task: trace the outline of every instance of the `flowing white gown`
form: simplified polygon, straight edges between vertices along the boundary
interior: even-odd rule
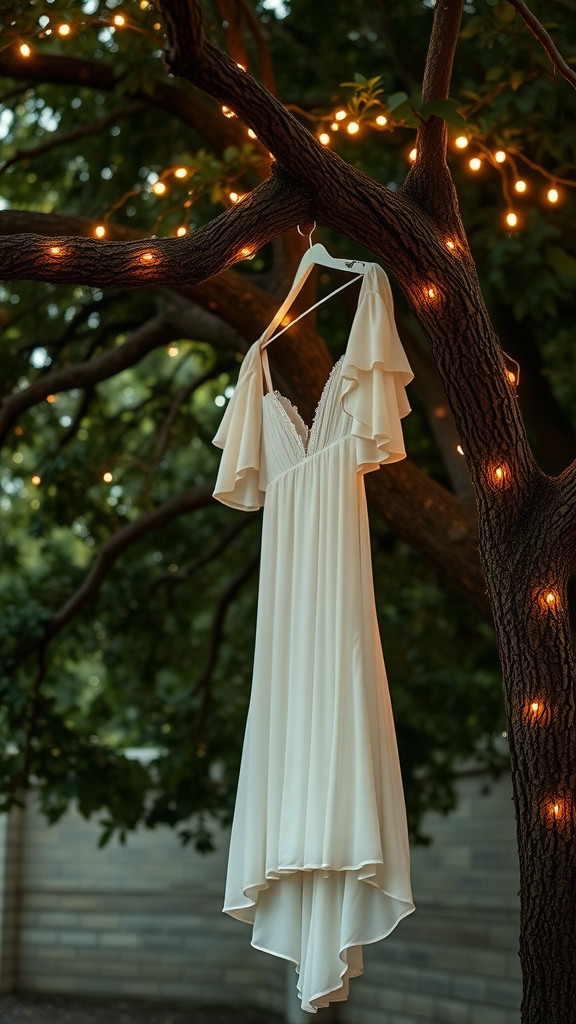
[[[252,945],[295,963],[302,1008],[311,1012],[348,996],[349,979],[363,972],[362,946],[385,937],[414,909],[409,876],[409,852],[403,792],[391,707],[375,609],[368,523],[363,474],[405,457],[400,419],[410,411],[404,387],[413,377],[395,327],[390,287],[385,272],[374,263],[366,271],[347,348],[326,383],[310,433],[292,404],[275,390],[264,394],[263,336],[249,349],[214,443],[223,450],[214,496],[231,507],[253,512],[264,505],[262,549],[253,682],[231,838],[224,912],[253,925]]]

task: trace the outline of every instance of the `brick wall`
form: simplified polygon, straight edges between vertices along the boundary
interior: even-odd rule
[[[15,984],[24,991],[117,995],[257,1005],[282,1013],[285,1007],[286,963],[250,948],[250,929],[220,913],[226,855],[226,836],[216,853],[203,857],[181,846],[168,829],[131,835],[125,848],[115,843],[101,851],[96,848],[98,828],[71,811],[57,826],[49,828],[30,805],[21,823],[19,884],[13,868],[6,874],[5,922],[0,964],[5,964],[6,989]],[[462,777],[458,809],[446,818],[431,814],[425,826],[435,839],[431,846],[413,850],[413,878],[417,910],[388,939],[365,949],[366,974],[352,983],[350,1000],[337,1009],[342,1024],[519,1024],[517,867],[509,777],[503,778],[488,796],[481,796],[482,778]],[[11,824],[11,856],[14,863],[18,829]],[[288,1016],[297,1024],[293,1003]],[[17,941],[13,919],[18,910]],[[320,1011],[326,1024],[329,1012]]]

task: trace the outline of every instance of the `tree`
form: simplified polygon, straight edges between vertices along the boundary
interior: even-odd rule
[[[547,475],[536,463],[518,406],[516,365],[503,355],[485,304],[448,164],[446,119],[459,120],[448,89],[462,12],[457,0],[436,3],[420,101],[411,81],[381,104],[375,79],[356,79],[349,109],[361,124],[375,101],[403,131],[417,126],[414,162],[401,188],[395,191],[340,157],[302,126],[308,110],[292,112],[277,100],[260,25],[247,5],[217,5],[228,31],[229,56],[206,36],[199,4],[190,0],[159,4],[166,25],[166,65],[171,73],[205,93],[236,117],[216,118],[201,96],[161,74],[143,78],[88,58],[36,52],[18,38],[0,56],[0,71],[18,83],[82,84],[103,93],[122,86],[129,99],[99,119],[70,129],[64,144],[154,107],[174,111],[224,158],[216,168],[208,155],[194,161],[199,196],[239,180],[259,183],[224,213],[181,237],[141,238],[127,226],[50,213],[7,211],[0,216],[5,279],[85,285],[121,299],[124,288],[171,288],[169,308],[156,313],[143,298],[144,318],[127,301],[129,339],[96,355],[73,320],[51,344],[50,355],[66,354],[57,366],[44,368],[27,388],[13,383],[0,411],[0,422],[6,432],[41,401],[78,388],[78,406],[69,426],[75,435],[100,382],[137,363],[148,352],[188,335],[224,351],[222,364],[204,346],[192,348],[196,372],[165,410],[163,424],[144,469],[150,476],[161,461],[180,405],[217,376],[222,387],[234,367],[225,352],[245,350],[245,344],[271,317],[275,301],[249,276],[228,269],[281,235],[288,273],[302,250],[282,233],[313,220],[365,247],[393,271],[414,317],[428,341],[454,418],[439,416],[459,437],[477,499],[479,566],[475,523],[460,468],[452,471],[459,498],[408,462],[383,470],[368,480],[370,498],[392,527],[486,616],[486,586],[497,635],[504,682],[520,855],[522,920],[520,952],[525,981],[523,1020],[531,1024],[574,1020],[574,668],[566,591],[574,557],[573,491],[576,467],[548,464],[557,476]],[[149,506],[150,484],[137,496],[147,511],[112,533],[94,516],[95,534],[106,539],[84,581],[11,655],[16,667],[34,652],[39,656],[31,696],[20,690],[13,712],[27,738],[13,755],[12,789],[26,781],[42,731],[61,736],[62,773],[74,757],[92,772],[102,752],[56,721],[57,704],[45,692],[46,646],[93,596],[118,555],[146,533],[210,502],[209,461],[196,487]],[[330,356],[306,318],[273,353],[276,376],[309,419],[330,366]],[[235,542],[239,528],[221,511],[220,551],[228,545],[238,569],[221,595],[210,629],[208,658],[190,709],[197,753],[204,756],[214,661],[226,613],[255,566]],[[551,75],[539,70],[531,52],[529,66],[486,79],[466,110],[479,146],[499,132],[511,151],[518,125],[503,115],[496,131],[483,110],[505,91]],[[491,64],[490,48],[500,46],[513,6],[542,43],[555,68],[573,85],[576,77],[521,0],[513,0],[466,24],[463,36],[480,36]],[[102,787],[146,791],[143,772],[120,759],[103,761]],[[561,279],[551,302],[561,303],[573,268],[569,251],[548,240],[548,259]],[[220,779],[203,774],[187,802],[190,809],[217,809]],[[536,170],[559,183],[573,137],[543,153]],[[172,792],[182,786],[182,774],[172,761],[170,778],[155,812],[166,821]],[[536,394],[556,413],[550,418],[565,439],[553,395],[541,384]],[[267,89],[245,70],[256,53]],[[253,41],[246,52],[236,12],[249,25]],[[526,106],[527,140],[534,142],[532,107]],[[255,136],[253,149],[246,149],[240,120]],[[543,443],[543,426],[535,416],[534,446]],[[94,311],[87,302],[78,314],[83,325]],[[503,308],[499,318],[507,335],[514,335]],[[55,787],[54,814],[62,804],[62,788]],[[195,416],[211,427],[201,402]],[[160,31],[155,22],[140,29],[152,36]],[[221,735],[220,761],[226,765],[225,743]],[[528,38],[515,26],[519,48]],[[101,467],[114,476],[103,452]],[[402,63],[392,47],[400,80]],[[56,480],[58,457],[50,466]],[[193,565],[207,555],[199,549]]]

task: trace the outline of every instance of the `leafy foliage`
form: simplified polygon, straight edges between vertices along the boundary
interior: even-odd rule
[[[141,515],[175,495],[214,479],[218,457],[210,443],[237,376],[238,356],[222,354],[185,331],[160,343],[135,365],[82,392],[71,388],[35,405],[18,422],[3,451],[1,558],[0,786],[5,806],[18,797],[26,774],[35,779],[47,818],[54,822],[73,798],[84,815],[100,814],[103,842],[116,833],[123,838],[139,824],[168,823],[203,850],[210,846],[210,822],[230,820],[249,692],[257,581],[253,572],[233,588],[259,547],[259,519],[211,505],[180,517],[125,550],[94,599],[50,645],[44,664],[30,657],[9,671],[11,661],[79,587],[102,545]],[[343,101],[341,79],[352,92],[347,107],[362,126],[357,139],[335,132],[332,142],[342,157],[395,190],[402,184],[419,117],[440,116],[474,140],[464,157],[451,146],[450,157],[466,225],[491,311],[504,324],[502,344],[523,366],[524,395],[542,397],[525,408],[534,446],[544,468],[555,468],[547,431],[551,417],[570,446],[576,432],[576,377],[574,362],[575,203],[567,186],[556,208],[542,196],[548,182],[569,176],[576,159],[575,100],[567,85],[554,81],[549,63],[508,4],[479,1],[465,19],[450,100],[421,104],[421,75],[431,22],[430,5],[416,0],[390,5],[334,0],[328,19],[322,5],[293,0],[284,19],[256,4],[272,53],[280,96],[321,125]],[[167,77],[160,62],[161,38],[153,8],[130,2],[121,6],[132,28],[120,31],[110,24],[118,3],[4,3],[1,15],[6,36],[28,40],[33,50],[111,66],[114,78],[107,89],[75,82],[2,82],[4,161],[13,159],[1,178],[2,206],[112,220],[146,234],[193,230],[230,204],[230,189],[245,193],[257,183],[262,158],[251,140],[216,151],[177,111],[161,108],[154,100],[157,84],[174,88],[183,104],[191,90]],[[373,527],[375,585],[413,834],[420,835],[423,812],[452,806],[455,770],[472,755],[495,769],[503,720],[499,673],[492,633],[443,588],[433,572],[375,517]],[[19,283],[2,289],[2,362],[5,393],[20,392],[44,374],[112,351],[170,303],[164,293]],[[486,161],[476,176],[465,163],[475,144],[481,154],[501,146],[510,154],[506,168],[523,165],[530,188],[518,201],[520,230],[508,231],[501,218],[507,207],[500,173]],[[406,433],[410,456],[446,486],[448,475],[415,385]],[[336,356],[345,343],[347,307],[334,303],[320,308],[319,325]],[[571,5],[557,0],[554,33],[562,52],[574,58],[569,35]],[[274,256],[267,248],[242,270],[265,283]],[[212,668],[215,615],[232,588]],[[213,39],[227,41],[215,8],[208,8]],[[39,30],[66,21],[71,34],[37,37]],[[389,120],[383,132],[368,125],[381,109]],[[331,238],[329,243],[352,255],[346,239]],[[410,314],[398,295],[398,314],[410,323]],[[248,39],[250,58],[258,68],[256,46]],[[128,754],[133,747],[149,752],[138,760]],[[35,157],[33,150],[43,142],[54,144]],[[524,158],[550,173],[547,179]],[[80,126],[87,134],[67,139]]]

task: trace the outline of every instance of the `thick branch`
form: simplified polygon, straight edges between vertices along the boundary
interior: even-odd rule
[[[524,0],[507,0],[518,13],[524,22],[542,46],[550,59],[555,69],[572,87],[576,89],[576,72],[570,68],[560,53],[551,37],[540,22],[530,10]]]

